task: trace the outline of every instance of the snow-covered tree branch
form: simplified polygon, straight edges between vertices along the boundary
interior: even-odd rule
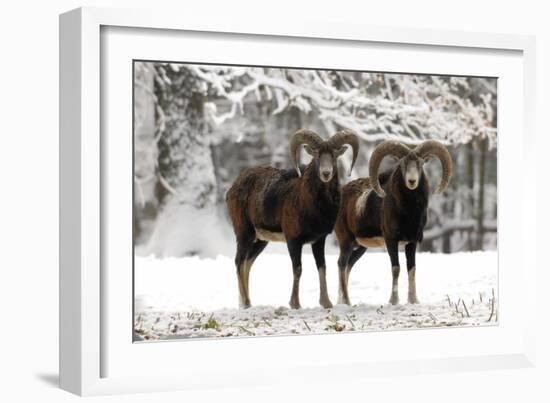
[[[476,103],[467,96],[471,91],[476,79],[419,75],[339,72],[312,70],[287,70],[268,68],[203,66],[193,65],[187,67],[210,86],[216,96],[227,99],[232,105],[230,112],[218,113],[214,102],[209,103],[208,112],[213,122],[221,124],[243,112],[243,103],[249,94],[254,94],[258,101],[273,99],[276,105],[273,113],[278,114],[290,106],[296,107],[305,113],[315,112],[321,120],[330,122],[337,127],[352,129],[368,142],[373,142],[393,138],[412,144],[420,142],[427,138],[436,138],[448,144],[461,144],[470,142],[473,138],[480,137],[488,138],[492,147],[496,144],[496,129],[493,125],[493,112],[491,103],[494,89],[489,86]]]

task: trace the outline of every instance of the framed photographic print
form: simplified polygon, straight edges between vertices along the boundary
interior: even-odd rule
[[[274,381],[295,382],[295,375],[323,382],[353,371],[357,375],[533,366],[534,253],[527,253],[528,234],[535,230],[534,199],[521,189],[533,189],[534,178],[523,176],[516,162],[530,159],[533,151],[534,39],[524,36],[381,28],[307,21],[289,30],[267,22],[211,20],[146,11],[78,9],[60,16],[60,212],[60,381],[63,388],[82,395],[259,384]]]

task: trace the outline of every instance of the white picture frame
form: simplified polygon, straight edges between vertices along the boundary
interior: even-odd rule
[[[124,172],[114,175],[107,150],[118,145],[100,135],[112,129],[102,108],[105,94],[115,93],[133,84],[123,82],[120,88],[102,81],[106,46],[117,46],[116,39],[108,43],[102,34],[112,27],[131,30],[123,34],[131,36],[138,28],[171,34],[157,55],[174,61],[166,52],[179,33],[191,32],[200,37],[198,33],[250,37],[257,41],[307,43],[322,41],[327,46],[374,44],[381,49],[392,46],[411,47],[420,52],[464,51],[479,54],[513,54],[509,75],[522,81],[510,83],[509,98],[515,93],[514,106],[521,105],[520,112],[499,119],[499,136],[515,130],[521,133],[520,159],[532,159],[535,151],[534,114],[535,90],[535,38],[527,36],[378,27],[308,20],[289,28],[274,21],[203,18],[152,10],[115,10],[99,8],[82,8],[60,15],[60,382],[62,388],[80,395],[89,395],[246,385],[279,382],[316,381],[372,375],[522,367],[534,366],[536,263],[535,243],[529,242],[531,253],[526,253],[528,234],[535,233],[535,176],[520,178],[523,187],[531,191],[516,193],[514,203],[507,201],[507,181],[514,181],[513,173],[499,173],[499,252],[508,253],[500,263],[521,268],[499,272],[499,294],[502,313],[499,326],[482,329],[459,329],[395,332],[191,342],[167,343],[150,343],[137,351],[132,342],[111,334],[120,323],[126,323],[128,286],[123,277],[115,279],[105,272],[109,255],[104,232],[110,216],[101,210],[109,203],[108,193],[114,189],[107,178],[124,188]],[[132,371],[134,355],[151,362],[165,362],[164,370],[156,374]],[[211,368],[199,363],[205,353],[221,357],[229,364]],[[186,347],[188,360],[185,364],[167,362],[168,355]],[[317,354],[321,342],[325,348],[339,348],[343,355],[334,354],[328,359]],[[416,354],[399,347],[405,337],[420,347]],[[462,344],[446,354],[443,345],[460,339]],[[116,139],[123,152],[131,140],[131,135]],[[301,351],[292,359],[280,359],[283,351]],[[504,145],[499,150],[499,158],[509,155],[512,150]],[[120,130],[127,131],[128,119],[123,117],[113,124],[124,123]],[[499,113],[509,107],[499,94]],[[111,298],[118,289],[125,305]],[[365,345],[364,354],[350,354],[360,345]],[[499,159],[499,170],[507,170],[505,161]],[[484,73],[490,68],[479,65],[478,69]],[[435,64],[432,73],[442,72]],[[513,255],[507,246],[515,246]],[[122,158],[132,158],[127,151]],[[515,208],[515,215],[506,214]],[[132,103],[125,105],[127,113]]]

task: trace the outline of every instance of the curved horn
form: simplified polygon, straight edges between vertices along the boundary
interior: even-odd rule
[[[328,141],[331,147],[336,150],[341,149],[342,146],[346,144],[350,145],[353,151],[353,157],[348,176],[351,176],[352,170],[355,164],[358,155],[359,147],[359,140],[356,134],[349,130],[342,130],[344,131],[339,131],[332,136],[330,138]]]
[[[369,175],[370,183],[374,191],[381,197],[385,197],[386,194],[380,185],[378,177],[378,170],[383,158],[389,155],[400,159],[407,155],[411,151],[408,147],[398,141],[392,140],[387,140],[377,146],[371,156],[369,162]]]
[[[452,174],[452,159],[448,150],[442,143],[434,140],[427,140],[416,147],[414,150],[419,157],[424,158],[430,155],[438,157],[442,166],[442,177],[438,186],[435,190],[435,193],[440,193],[444,191],[449,184]]]
[[[319,136],[319,135],[312,131],[307,129],[301,129],[296,132],[293,136],[290,141],[289,147],[291,162],[293,166],[296,170],[299,176],[301,176],[301,174],[296,156],[297,148],[302,144],[306,144],[311,146],[314,148],[318,148],[323,141]]]

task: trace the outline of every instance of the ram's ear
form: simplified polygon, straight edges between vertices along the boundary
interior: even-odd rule
[[[305,144],[304,147],[305,150],[309,155],[314,156],[317,154],[316,150],[314,148],[307,144]]]
[[[348,147],[345,145],[334,151],[336,157],[340,157],[343,153],[344,154]]]

